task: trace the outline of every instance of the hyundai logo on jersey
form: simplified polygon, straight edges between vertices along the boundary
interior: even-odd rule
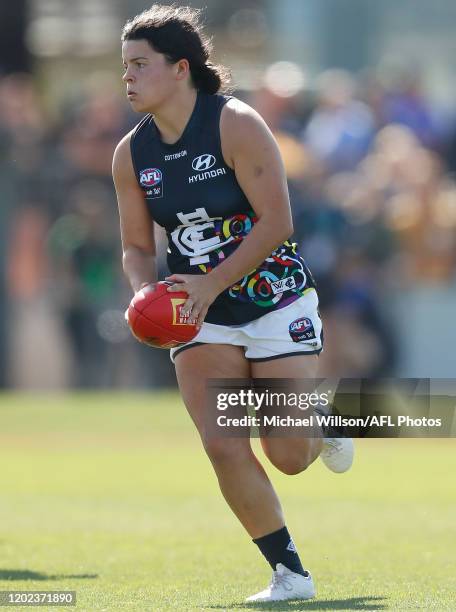
[[[293,321],[289,326],[289,333],[291,338],[294,342],[298,342],[313,339],[315,338],[315,333],[313,325],[310,319],[305,317],[301,317]]]
[[[203,154],[193,159],[192,168],[197,171],[207,171],[216,163],[216,159],[213,155],[209,154]]]
[[[192,168],[200,174],[189,176],[188,180],[190,184],[195,183],[209,179],[214,178],[218,176],[227,174],[225,168],[219,168],[210,170],[216,162],[215,156],[208,154],[203,154],[193,159]]]

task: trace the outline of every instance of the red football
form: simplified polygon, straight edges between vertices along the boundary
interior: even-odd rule
[[[128,322],[134,336],[140,341],[154,347],[166,349],[175,347],[190,341],[195,337],[198,332],[196,325],[188,322],[188,318],[181,315],[181,310],[188,296],[186,292],[168,292],[167,288],[171,283],[159,281],[153,289],[147,287],[137,292],[131,301],[128,310]]]

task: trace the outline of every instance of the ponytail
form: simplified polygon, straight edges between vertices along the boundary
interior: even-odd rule
[[[196,68],[190,65],[192,80],[196,89],[209,94],[214,94],[222,89],[226,91],[229,78],[229,72],[224,67],[215,65],[208,61]]]

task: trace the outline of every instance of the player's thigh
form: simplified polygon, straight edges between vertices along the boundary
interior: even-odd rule
[[[177,380],[182,397],[188,411],[200,433],[204,433],[206,410],[216,410],[215,406],[207,406],[206,392],[208,379],[224,378],[243,379],[250,377],[249,363],[244,354],[244,350],[239,346],[219,344],[203,344],[182,351],[175,356],[175,365]]]
[[[299,379],[312,378],[316,377],[318,368],[318,355],[298,355],[272,359],[263,361],[252,361],[250,364],[252,378],[292,378]]]
[[[292,463],[298,466],[302,459],[304,468],[313,461],[319,449],[311,436],[320,437],[320,429],[312,430],[306,429],[292,430],[288,427],[284,428],[269,426],[260,430],[261,443],[266,456],[278,467]],[[312,379],[316,378],[318,367],[318,355],[298,355],[264,361],[251,362],[251,378],[261,378],[272,379],[277,378],[290,379],[309,379],[309,391],[313,391]],[[297,407],[288,407],[285,412],[297,418],[301,418],[306,415]],[[278,414],[279,409],[274,407],[270,413]],[[293,393],[293,386],[288,390]]]

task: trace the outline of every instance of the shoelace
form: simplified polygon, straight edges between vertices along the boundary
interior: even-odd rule
[[[270,584],[270,588],[273,589],[282,586],[288,591],[292,590],[293,588],[292,582],[291,582],[289,577],[282,575],[277,572],[273,572],[272,579]]]
[[[324,452],[326,456],[331,456],[340,450],[340,443],[336,440],[326,439],[325,442],[325,447],[323,452]]]

